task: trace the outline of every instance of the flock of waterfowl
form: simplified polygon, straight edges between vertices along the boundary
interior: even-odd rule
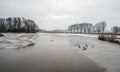
[[[77,44],[76,42],[75,47],[82,48],[83,52],[85,50],[87,50],[88,46],[88,44],[84,44],[84,46],[81,46],[78,42]],[[93,45],[92,48],[94,47]]]

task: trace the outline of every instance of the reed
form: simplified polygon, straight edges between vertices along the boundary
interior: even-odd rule
[[[112,32],[113,33],[100,33],[98,37],[99,40],[106,41],[114,43],[116,43],[120,44],[120,38],[117,38],[117,34]]]

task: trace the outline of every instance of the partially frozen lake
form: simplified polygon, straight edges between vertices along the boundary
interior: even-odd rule
[[[78,34],[74,34],[54,33],[41,33],[33,34],[35,33],[21,34],[13,34],[7,33],[6,32],[5,37],[0,38],[0,72],[43,72],[120,72],[120,45],[112,43],[101,41],[100,42],[97,38],[97,35],[92,35]],[[86,44],[88,46],[86,50],[83,50],[83,46],[84,48]],[[80,49],[77,45],[77,42],[80,46]]]

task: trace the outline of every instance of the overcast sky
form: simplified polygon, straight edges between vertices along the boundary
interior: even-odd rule
[[[75,23],[79,23],[86,22],[94,24],[101,21],[106,21],[108,26],[107,28],[111,28],[109,27],[116,25],[120,26],[120,0],[0,0],[0,17],[5,17],[3,18],[12,17],[23,17],[31,19],[35,21],[40,27],[41,28],[49,30],[56,29],[67,29],[68,26]]]

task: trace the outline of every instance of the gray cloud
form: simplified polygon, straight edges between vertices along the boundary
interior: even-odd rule
[[[100,21],[107,21],[108,27],[109,29],[112,26],[116,25],[120,25],[120,4],[119,6],[120,0],[0,0],[0,16],[3,17],[19,16],[22,17],[30,18],[36,21],[37,25],[38,23],[41,28],[49,29],[48,30],[59,28],[60,29],[66,29],[69,25],[74,23],[89,22],[94,24]]]

